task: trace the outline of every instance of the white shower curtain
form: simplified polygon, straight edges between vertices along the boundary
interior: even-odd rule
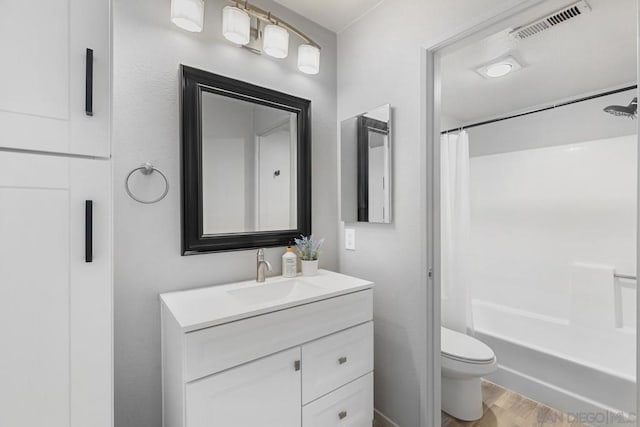
[[[473,333],[470,288],[471,275],[470,270],[470,205],[469,182],[469,147],[468,134],[464,130],[458,134],[447,134],[441,136],[441,239],[442,295],[442,326],[464,333]]]

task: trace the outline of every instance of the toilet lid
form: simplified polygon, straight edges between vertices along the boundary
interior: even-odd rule
[[[441,352],[443,356],[453,359],[475,363],[489,363],[493,361],[495,357],[493,350],[488,346],[482,342],[468,335],[442,327],[441,330]]]

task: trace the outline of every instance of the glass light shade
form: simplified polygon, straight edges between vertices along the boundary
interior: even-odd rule
[[[513,68],[513,65],[509,63],[498,63],[489,66],[486,70],[486,75],[490,77],[501,77],[511,72]]]
[[[319,70],[320,56],[320,50],[318,47],[307,44],[301,44],[298,49],[298,69],[304,73],[309,74],[318,74]]]
[[[174,24],[183,29],[192,32],[201,32],[203,28],[204,14],[204,0],[172,0],[171,5],[171,20]]]
[[[251,18],[245,11],[233,6],[225,6],[222,15],[223,20],[222,25],[222,30],[224,37],[235,44],[244,45],[250,42],[250,34]]]
[[[279,26],[272,24],[270,24],[265,26],[263,33],[263,51],[269,55],[276,58],[284,58],[288,56],[289,34],[287,30]]]

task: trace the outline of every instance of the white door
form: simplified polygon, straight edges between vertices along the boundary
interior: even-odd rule
[[[385,154],[385,145],[369,146],[369,171],[368,184],[369,206],[369,222],[376,223],[380,223],[384,222],[385,216],[384,196],[385,184],[384,168]]]
[[[368,219],[370,223],[381,223],[388,222],[389,212],[388,181],[388,135],[379,131],[369,130],[369,139],[368,160],[369,168],[368,185],[369,217]]]
[[[258,230],[263,231],[295,229],[297,224],[292,223],[292,206],[291,191],[292,187],[291,136],[287,121],[287,126],[278,128],[266,134],[259,136],[258,141],[258,195]]]
[[[110,0],[3,0],[0,16],[0,55],[2,59],[0,70],[0,146],[19,149],[81,154],[104,157],[109,156],[110,90]],[[87,69],[87,49],[93,49],[93,70]]]
[[[0,426],[23,427],[109,427],[112,423],[112,365],[110,179],[110,166],[107,160],[88,160],[20,153],[0,152],[0,334],[2,341],[0,352]],[[85,261],[86,199],[93,202],[93,227],[92,262]]]
[[[187,384],[186,389],[186,427],[255,427],[259,426],[288,427],[301,427],[301,399],[300,348],[297,347]]]

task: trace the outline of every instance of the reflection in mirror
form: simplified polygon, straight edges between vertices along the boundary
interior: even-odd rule
[[[297,128],[297,115],[287,111],[209,92],[202,91],[202,180],[203,234],[208,235],[297,229],[297,224]]]
[[[341,219],[345,222],[391,223],[391,152],[390,129],[390,105],[387,104],[370,111],[343,121],[341,127]]]

